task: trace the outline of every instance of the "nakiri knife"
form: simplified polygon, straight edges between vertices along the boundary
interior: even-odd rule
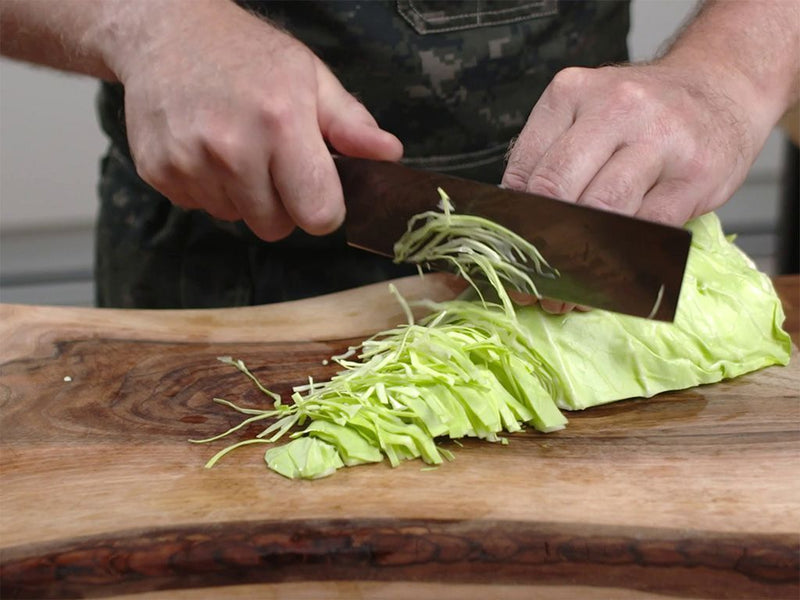
[[[549,264],[559,272],[559,277],[542,277],[531,271],[530,275],[542,296],[601,309],[663,321],[674,321],[692,235],[686,230],[533,194],[515,191],[435,172],[415,169],[396,163],[334,156],[343,188],[346,207],[345,231],[348,244],[393,258],[394,243],[406,232],[409,219],[415,214],[437,208],[440,198],[437,188],[441,187],[451,199],[457,213],[474,214],[491,220],[517,233],[535,245]]]

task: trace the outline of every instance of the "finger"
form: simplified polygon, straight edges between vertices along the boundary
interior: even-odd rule
[[[574,310],[581,312],[588,312],[592,310],[590,306],[581,305],[545,298],[540,299],[535,296],[527,295],[520,295],[518,299],[513,299],[519,306],[530,306],[539,303],[544,311],[550,314],[565,314]]]
[[[158,190],[163,195],[173,204],[185,210],[197,210],[202,209],[202,204],[184,190],[180,190],[177,188],[174,189]]]
[[[252,143],[252,136],[239,134],[232,128],[225,131],[208,131],[202,146],[205,160],[202,169],[205,190],[213,190],[214,194],[206,198],[206,210],[217,219],[229,221],[245,220],[256,235],[270,241],[276,240],[284,228],[275,226],[286,212],[275,206],[276,198],[269,181],[267,162],[264,151],[259,145]]]
[[[202,210],[217,220],[234,221],[240,218],[239,212],[227,194],[225,190],[219,173],[208,164],[204,164],[202,170],[198,169],[203,175],[202,177],[186,175],[182,178],[181,187],[196,203],[195,208]]]
[[[455,295],[461,294],[463,292],[470,286],[469,282],[460,276],[453,273],[443,272],[435,272],[431,274],[426,274],[426,279],[433,282],[436,286],[440,285],[449,290]],[[433,298],[433,296],[426,296],[429,298]],[[427,284],[426,285],[426,289],[428,289]]]
[[[579,105],[589,91],[589,83],[587,79],[596,71],[577,67],[571,67],[559,71],[547,87],[533,108],[522,131],[509,150],[508,162],[501,185],[514,189],[526,190],[534,168],[544,157],[554,143],[577,121]]]
[[[506,291],[508,295],[517,305],[524,306],[528,306],[534,304],[538,301],[538,298],[534,295],[522,292],[512,289],[507,289]]]
[[[160,187],[163,194],[175,205],[186,210],[203,210],[216,219],[227,221],[234,221],[240,218],[239,211],[226,193],[223,185],[219,183],[219,178],[208,178],[209,173],[214,173],[207,164],[201,170],[207,176],[200,180],[194,175],[184,173],[175,165],[164,167],[163,172],[171,173],[167,180],[161,182]]]
[[[619,148],[600,169],[585,189],[578,200],[578,204],[590,206],[633,216],[640,210],[645,195],[658,179],[662,168],[662,163],[645,148],[634,145]]]
[[[587,312],[592,309],[587,306],[574,304],[547,298],[538,298],[534,295],[528,294],[514,290],[506,290],[509,296],[518,306],[530,306],[539,302],[545,312],[553,314],[563,314],[574,309],[583,312]]]
[[[201,179],[185,173],[170,179],[170,199],[176,204],[187,210],[202,210],[218,220],[237,220],[238,212],[226,195],[217,178],[207,176],[214,171],[206,168],[202,171],[207,175]],[[172,168],[177,173],[177,167]]]
[[[207,212],[217,219],[224,221],[236,221],[242,218],[238,209],[235,205],[227,191],[224,183],[219,183],[215,186],[218,191],[210,203],[206,207]]]
[[[562,314],[568,312],[577,306],[576,305],[562,301],[546,298],[538,298],[537,296],[520,292],[516,290],[506,290],[509,296],[518,306],[530,306],[538,302],[544,311],[553,314]]]
[[[173,204],[185,210],[197,210],[203,208],[202,195],[197,192],[197,190],[193,190],[187,180],[182,177],[171,177],[168,179],[163,179],[155,184],[149,183],[159,192],[164,196]]]
[[[295,229],[295,222],[287,212],[280,199],[276,190],[268,181],[265,186],[258,183],[247,184],[245,180],[230,180],[226,182],[226,194],[231,200],[244,221],[256,236],[266,241],[276,241],[286,237]],[[265,171],[264,177],[268,178]]]
[[[502,186],[510,189],[525,190],[533,170],[553,143],[574,123],[574,103],[560,100],[552,82],[533,108],[523,129],[510,148],[507,164],[501,182]]]
[[[376,160],[396,161],[402,157],[403,147],[399,139],[390,133],[381,129],[366,107],[344,89],[335,77],[323,66],[319,66],[319,98],[318,115],[320,128],[323,135],[338,152],[351,156]]]
[[[695,215],[692,208],[702,205],[703,198],[697,196],[698,190],[690,187],[678,180],[672,179],[665,179],[657,182],[644,196],[641,207],[635,215],[640,218],[674,226],[682,226]]]
[[[576,202],[592,180],[614,153],[620,143],[619,131],[593,119],[578,119],[559,139],[554,142],[531,171],[526,187],[526,191],[572,202]]]
[[[290,123],[286,123],[274,141],[274,151],[270,164],[270,172],[274,186],[285,210],[295,223],[310,234],[319,235],[330,233],[340,226],[344,218],[344,205],[341,184],[330,153],[322,137],[316,117],[316,112],[305,111],[286,116]]]
[[[181,169],[164,155],[158,155],[154,152],[149,155],[134,159],[137,175],[147,184],[169,200],[172,204],[186,210],[202,209],[200,196],[189,191],[187,183],[187,178]]]
[[[210,195],[207,190],[215,188],[214,182],[207,182],[207,185],[198,184],[195,180],[187,180],[182,186],[186,193],[186,197],[191,199],[191,204],[182,202],[180,206],[185,209],[190,210],[199,210],[205,212],[215,219],[228,221],[237,220],[239,216],[238,210],[230,203],[221,191]],[[219,190],[219,185],[215,187]]]
[[[545,312],[552,314],[564,314],[576,308],[575,304],[552,299],[546,298],[542,298],[540,301],[540,305]]]

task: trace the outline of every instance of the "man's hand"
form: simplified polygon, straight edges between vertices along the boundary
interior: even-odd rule
[[[296,225],[315,235],[333,231],[343,220],[344,208],[340,183],[327,144],[340,153],[367,158],[397,161],[402,156],[402,144],[394,136],[380,129],[365,107],[349,94],[321,61],[303,44],[227,0],[194,0],[188,3],[171,0],[4,0],[0,5],[0,48],[4,55],[124,83],[127,129],[133,157],[141,177],[181,207],[200,208],[223,220],[243,219],[264,240],[285,238]]]
[[[742,182],[764,140],[755,132],[743,105],[704,79],[673,67],[654,65],[590,69],[572,68],[560,72],[541,96],[511,151],[502,185],[675,225],[722,205]]]
[[[772,128],[800,96],[800,4],[794,0],[740,0],[736,2],[708,1],[663,57],[650,64],[592,69],[572,68],[561,71],[539,99],[510,154],[503,185],[670,224],[681,225],[693,217],[715,209],[728,200],[742,182]]]
[[[654,65],[561,70],[530,113],[528,121],[511,150],[503,181],[504,186],[679,226],[694,216],[713,210],[726,201],[743,181],[761,143],[742,105],[701,78],[693,80],[688,72],[669,67]],[[573,305],[545,300],[541,304],[547,312],[569,311]],[[531,299],[517,298],[522,304]]]
[[[800,97],[800,4],[793,0],[740,0],[736,2],[708,2],[664,57],[650,64],[593,69],[571,68],[560,71],[535,105],[526,124],[511,150],[502,183],[506,187],[524,190],[673,225],[682,225],[693,217],[714,210],[730,198],[742,182],[770,132],[785,111]],[[543,308],[556,312],[571,308],[561,303],[543,302]]]
[[[163,36],[156,36],[118,63],[118,74],[126,89],[126,119],[130,146],[140,177],[184,208],[200,208],[223,220],[243,219],[256,234],[269,242],[287,236],[296,225],[312,234],[328,234],[340,225],[344,216],[342,189],[326,141],[341,154],[395,161],[402,155],[402,145],[395,137],[380,129],[363,105],[350,95],[321,61],[302,43],[229,3],[218,3],[192,5],[190,10],[178,2],[179,21]]]

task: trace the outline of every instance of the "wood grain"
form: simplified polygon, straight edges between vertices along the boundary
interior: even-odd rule
[[[110,539],[103,536],[40,547],[38,556],[28,557],[12,549],[3,560],[3,597],[81,597],[86,589],[102,588],[104,593],[140,590],[142,578],[155,588],[215,586],[271,582],[337,580],[401,580],[465,583],[490,581],[499,585],[554,584],[577,580],[590,587],[616,587],[623,579],[628,589],[652,590],[657,584],[659,592],[679,596],[715,596],[728,585],[731,592],[773,596],[791,592],[799,568],[794,536],[721,534],[705,531],[686,534],[670,530],[498,521],[372,520],[232,522],[200,527],[125,532]]]
[[[360,339],[406,320],[401,306],[389,292],[387,282],[315,298],[262,306],[220,309],[168,310],[94,309],[90,308],[16,305],[0,305],[0,331],[3,341],[0,351],[0,358],[5,360],[49,354],[56,342],[72,338],[98,338],[124,340],[148,340],[217,343],[230,343],[331,340],[351,337]],[[447,274],[429,274],[423,278],[412,276],[392,282],[405,298],[449,299],[465,288],[462,281]]]
[[[442,586],[485,594],[487,584],[562,597],[619,597],[660,594],[682,597],[798,597],[799,590],[800,488],[796,470],[800,456],[800,372],[797,354],[788,368],[770,368],[728,382],[572,413],[566,430],[548,435],[531,432],[512,436],[508,447],[469,441],[462,448],[449,444],[457,459],[431,472],[412,462],[392,470],[387,464],[351,468],[316,482],[289,481],[265,470],[259,448],[244,448],[209,471],[201,465],[226,442],[194,446],[185,440],[215,433],[238,422],[238,415],[211,402],[215,395],[257,406],[263,399],[240,373],[216,361],[216,355],[234,355],[245,360],[268,385],[283,394],[310,375],[321,379],[334,372],[322,360],[403,317],[382,285],[289,305],[183,313],[0,306],[0,482],[0,597],[91,597],[170,590],[193,597],[279,597],[287,589],[300,596],[321,590],[331,597],[347,581],[365,597],[382,597],[388,586],[413,585],[419,598],[441,597]],[[787,324],[798,323],[797,277],[775,282],[786,304]],[[408,296],[428,294],[416,279],[400,283]],[[440,298],[454,292],[439,279],[426,282]]]

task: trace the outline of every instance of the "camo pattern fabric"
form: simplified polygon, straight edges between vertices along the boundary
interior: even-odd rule
[[[262,2],[243,0],[238,4],[278,25],[309,46],[332,69],[344,86],[362,101],[383,128],[397,135],[405,145],[405,164],[493,183],[499,183],[509,142],[520,132],[534,103],[557,72],[567,66],[596,66],[627,61],[628,1],[488,0],[453,1],[429,0],[302,2]],[[102,83],[98,101],[100,121],[112,144],[102,163],[96,255],[97,304],[101,306],[136,307],[214,307],[270,303],[324,294],[412,273],[413,269],[346,246],[342,231],[316,238],[298,230],[285,240],[269,244],[258,239],[242,224],[222,223],[202,212],[180,210],[138,178],[128,150],[124,124],[124,91],[119,84]]]

